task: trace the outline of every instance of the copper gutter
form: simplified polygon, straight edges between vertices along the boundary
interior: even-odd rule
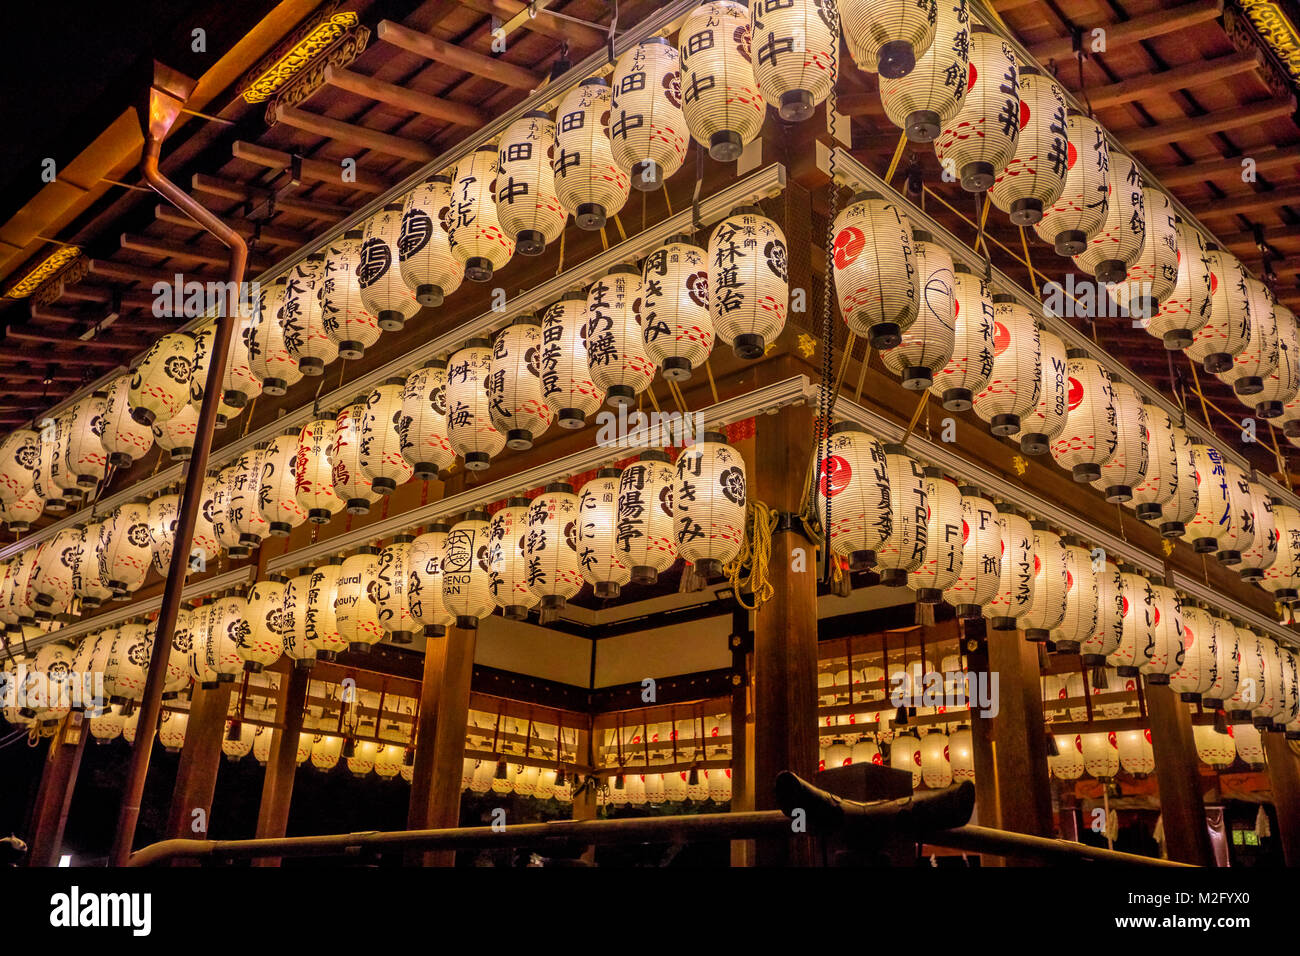
[[[196,83],[155,61],[154,83],[150,91],[142,172],[149,186],[227,246],[231,251],[226,302],[218,313],[194,447],[187,467],[170,562],[141,704],[137,735],[131,757],[109,865],[122,866],[128,863],[140,812],[152,747],[159,721],[168,660],[190,557],[190,551],[218,409],[223,379],[235,321],[242,304],[240,295],[249,251],[243,237],[163,175],[159,163],[162,142],[178,118]]]

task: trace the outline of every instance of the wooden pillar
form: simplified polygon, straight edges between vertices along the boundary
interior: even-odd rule
[[[445,637],[445,658],[438,700],[434,744],[429,823],[430,828],[453,828],[459,825],[461,789],[472,675],[477,631],[452,626]],[[455,851],[438,851],[425,854],[425,865],[440,866],[454,866]]]
[[[1145,697],[1156,769],[1167,854],[1171,860],[1213,867],[1215,862],[1210,842],[1198,771],[1198,762],[1193,734],[1190,710],[1168,686],[1146,683]]]
[[[748,611],[738,610],[733,615],[733,632],[731,636],[732,664],[734,673],[741,678],[733,688],[730,702],[732,795],[730,803],[730,812],[747,812],[753,810],[753,744],[750,675],[752,671],[751,655],[752,637]],[[752,840],[732,840],[731,845],[731,866],[751,866],[754,861],[754,844]]]
[[[221,748],[231,693],[237,685],[223,682],[211,690],[195,686],[191,700],[186,736],[180,759],[166,833],[169,838],[205,839],[209,830],[214,791],[222,753]],[[201,818],[196,817],[196,811],[202,811]]]
[[[1051,798],[1045,726],[1041,697],[1037,645],[1025,640],[1021,631],[998,631],[985,627],[983,620],[966,623],[966,639],[978,641],[976,649],[968,654],[971,678],[985,674],[997,714],[989,718],[972,711],[971,719],[976,775],[978,821],[981,825],[1039,836],[1053,836]]]
[[[408,813],[408,829],[427,829],[433,827],[433,787],[436,729],[438,725],[438,707],[443,678],[447,637],[426,637],[424,651],[424,664],[415,741],[415,752]],[[419,865],[425,854],[413,851],[407,855],[407,865]]]
[[[290,666],[287,673],[281,673],[276,703],[277,726],[273,733],[272,743],[265,774],[256,832],[256,838],[280,838],[286,835],[289,814],[297,767],[297,753],[303,725],[303,715],[311,672]],[[263,857],[253,860],[254,866],[278,866],[280,861],[278,857]]]
[[[755,810],[777,809],[773,788],[777,775],[785,769],[811,780],[818,766],[817,631],[816,555],[814,545],[784,523],[773,535],[768,577],[774,593],[754,614],[753,690],[754,697],[753,804]],[[749,494],[779,512],[797,512],[801,508],[802,475],[813,450],[814,432],[813,409],[806,407],[784,407],[776,415],[757,418],[754,475]],[[757,841],[755,860],[760,865],[810,865],[813,850],[806,837]]]
[[[582,789],[582,793],[576,793],[572,802],[572,819],[588,821],[597,819],[598,812],[597,784]],[[579,729],[576,747],[576,756],[579,763],[592,768],[596,767],[593,726],[595,719],[588,715],[586,726]],[[589,864],[595,865],[595,845],[588,845],[583,852],[580,859]],[[575,786],[581,781],[575,777],[571,782],[571,786]]]
[[[1288,867],[1300,866],[1300,762],[1283,733],[1267,732],[1263,736],[1275,811],[1284,860]]]
[[[30,831],[28,866],[51,867],[58,863],[68,812],[89,730],[80,713],[74,711],[50,743],[39,788]]]

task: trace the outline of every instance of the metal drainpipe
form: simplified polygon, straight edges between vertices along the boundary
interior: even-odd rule
[[[189,562],[190,552],[222,389],[222,383],[235,320],[241,306],[241,291],[247,260],[247,245],[239,234],[163,175],[158,165],[162,142],[194,88],[194,81],[155,62],[155,75],[145,127],[146,139],[142,171],[150,187],[231,249],[226,303],[218,314],[193,451],[187,467],[168,573],[152,649],[139,720],[110,860],[111,866],[127,865],[138,821],[154,738],[158,726],[167,664]]]

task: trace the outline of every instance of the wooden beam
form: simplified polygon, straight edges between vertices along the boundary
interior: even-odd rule
[[[1284,99],[1270,100],[1229,108],[1201,116],[1161,123],[1145,128],[1129,130],[1111,130],[1118,140],[1130,150],[1141,150],[1201,138],[1218,133],[1289,117],[1296,110],[1293,96]]]
[[[120,306],[124,310],[137,310],[151,311],[155,298],[152,294],[119,290],[109,287],[80,283],[63,288],[61,298],[81,302],[89,302],[106,307],[111,306],[115,292],[119,297]],[[174,321],[163,319],[153,320],[152,316],[132,316],[132,324],[154,322],[158,325],[174,326]],[[42,310],[40,317],[61,321],[65,321],[55,316],[45,314],[47,310]],[[32,316],[37,317],[36,309]]]
[[[276,110],[276,121],[304,132],[337,141],[348,146],[373,150],[419,162],[429,162],[437,156],[437,151],[423,143],[311,113],[296,107],[281,107]]]
[[[298,231],[237,218],[227,218],[225,222],[248,240],[254,240],[275,246],[296,248],[306,243],[309,237]],[[155,219],[160,222],[202,232],[202,228],[191,221],[188,217],[169,206],[158,205],[155,210]]]
[[[1223,182],[1233,181],[1242,183],[1243,161],[1248,157],[1253,160],[1257,171],[1282,167],[1293,167],[1300,164],[1300,146],[1289,146],[1262,150],[1250,150],[1241,156],[1201,160],[1189,164],[1169,165],[1153,168],[1152,173],[1162,186],[1172,188],[1210,181]]]
[[[1300,762],[1282,733],[1266,732],[1262,734],[1267,761],[1268,774],[1273,794],[1273,803],[1278,822],[1278,837],[1282,847],[1285,864],[1289,867],[1300,866]]]
[[[1163,71],[1132,77],[1110,85],[1087,91],[1087,100],[1095,110],[1131,102],[1152,94],[1199,88],[1218,83],[1233,76],[1258,70],[1262,67],[1262,58],[1255,50],[1245,52],[1235,52],[1208,60],[1200,60]]]
[[[1112,52],[1117,48],[1171,33],[1196,24],[1216,19],[1223,13],[1223,0],[1193,0],[1190,2],[1118,23],[1096,23],[1085,20],[1077,25],[1086,32],[1098,27],[1105,30],[1107,52]],[[1064,36],[1030,46],[1029,51],[1039,63],[1044,64],[1053,59],[1073,58],[1072,37]]]
[[[124,249],[155,256],[183,259],[221,267],[227,266],[229,261],[229,252],[222,247],[207,243],[185,243],[139,234],[123,233],[120,237],[120,245]],[[268,267],[271,263],[264,258],[250,255],[248,263],[250,271],[254,273]],[[186,274],[187,280],[192,277]]]
[[[79,713],[74,712],[50,741],[43,770],[30,832],[28,865],[36,867],[54,867],[58,865],[69,810],[89,729]]]
[[[1146,686],[1146,701],[1159,790],[1160,807],[1163,820],[1166,850],[1170,859],[1202,866],[1214,866],[1214,858],[1210,843],[1199,778],[1198,761],[1193,734],[1190,710],[1167,685],[1155,685],[1148,682]]]
[[[474,655],[478,631],[452,627],[447,631],[442,682],[439,692],[434,744],[433,769],[430,799],[432,828],[459,827],[461,787]],[[455,851],[443,851],[426,854],[426,865],[455,866]]]
[[[297,751],[302,730],[304,705],[309,683],[310,672],[289,666],[287,673],[281,673],[276,702],[276,726],[266,767],[255,838],[280,838],[285,837],[297,767]],[[253,861],[254,866],[277,866],[280,858],[265,857]]]
[[[221,758],[225,724],[234,683],[222,683],[210,690],[195,685],[191,702],[184,746],[180,757],[166,831],[166,838],[207,839],[210,829],[214,791]]]
[[[47,364],[65,362],[109,368],[122,364],[120,358],[107,355],[98,355],[93,353],[57,351],[49,349],[30,349],[0,346],[0,361],[29,364],[37,368],[44,368]],[[63,375],[55,374],[54,379],[69,381],[74,380]],[[41,373],[31,373],[31,378],[40,379],[45,376]],[[13,377],[28,377],[15,372]],[[9,376],[11,372],[6,368],[4,375]],[[76,376],[75,380],[80,380],[80,376]]]
[[[362,170],[355,170],[355,181],[343,181],[343,169],[341,164],[303,157],[300,161],[301,176],[305,179],[350,188],[373,194],[380,194],[386,191],[390,185],[388,181]],[[291,153],[244,141],[237,141],[231,145],[233,157],[279,172],[291,170],[294,158]]]
[[[327,65],[324,71],[324,81],[333,87],[407,111],[455,125],[477,128],[485,125],[488,120],[487,114],[471,106],[399,86],[343,68]]]
[[[141,351],[147,347],[149,343],[133,337],[125,337],[102,333],[86,340],[75,337],[70,338],[50,331],[27,325],[11,325],[7,329],[7,337],[19,341],[40,342],[79,350],[84,349]]]
[[[521,28],[544,36],[589,48],[600,47],[606,42],[606,35],[603,31],[560,17],[542,7],[536,10],[535,15],[524,22]],[[460,0],[464,5],[480,12],[498,17],[503,21],[507,21],[528,9],[528,5],[518,0]]]
[[[383,20],[378,27],[378,38],[382,41],[458,70],[484,77],[514,88],[531,92],[543,83],[543,76],[502,60],[471,51],[452,43],[416,31],[389,20]]]
[[[1282,206],[1300,203],[1300,187],[1292,187],[1255,192],[1243,195],[1232,195],[1191,204],[1188,209],[1199,218],[1209,218],[1227,216],[1278,208]]]
[[[118,282],[140,282],[151,287],[155,282],[175,283],[175,270],[157,269],[103,259],[91,259],[88,265],[88,275]],[[189,273],[191,278],[206,278]],[[218,279],[217,273],[213,273],[211,278]]]
[[[205,174],[195,174],[191,181],[193,190],[210,195],[252,204],[256,206],[266,203],[273,195],[270,190],[245,185]],[[285,196],[274,196],[274,204],[276,211],[305,217],[321,221],[336,221],[350,215],[352,210],[348,207]]]

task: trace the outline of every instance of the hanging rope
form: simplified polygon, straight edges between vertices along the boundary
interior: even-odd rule
[[[777,524],[777,514],[766,503],[751,497],[746,506],[745,539],[736,557],[724,567],[724,573],[734,588],[737,602],[747,610],[755,610],[771,598],[775,592],[769,581],[769,573],[772,545],[772,536]],[[752,594],[753,604],[746,604],[741,593],[746,589]]]

